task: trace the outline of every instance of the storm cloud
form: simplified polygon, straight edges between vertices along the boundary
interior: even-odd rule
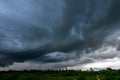
[[[14,64],[20,63],[20,64],[24,65],[28,63],[40,64],[39,65],[40,69],[44,68],[43,66],[49,65],[51,69],[61,68],[90,63],[93,63],[100,60],[112,59],[120,56],[117,54],[119,51],[119,39],[118,41],[120,26],[119,22],[120,20],[120,1],[118,0],[41,0],[37,1],[33,0],[22,0],[18,1],[14,0],[8,1],[10,0],[0,0],[0,66],[4,68],[14,66]],[[109,49],[114,49],[116,50],[112,52],[114,53],[109,52],[108,48]],[[38,69],[39,68],[34,66],[34,68]],[[107,55],[110,54],[109,56]]]

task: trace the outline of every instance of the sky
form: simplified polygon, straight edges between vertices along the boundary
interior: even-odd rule
[[[62,68],[75,69],[81,69],[86,70],[90,68],[98,69],[102,69],[110,67],[110,68],[119,69],[120,67],[120,30],[120,1],[118,0],[18,0],[0,0],[0,70],[19,70],[28,69],[26,70],[35,69],[40,69],[44,70],[49,69],[58,69]]]

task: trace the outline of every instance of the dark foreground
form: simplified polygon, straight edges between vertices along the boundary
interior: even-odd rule
[[[62,71],[60,70],[56,71],[58,70],[54,71],[50,70],[44,71],[34,71],[36,70],[28,71],[9,71],[5,72],[5,71],[0,72],[0,80],[120,80],[120,70],[105,69],[107,70],[95,71],[92,70],[88,71],[83,71],[79,70],[79,71],[70,70],[66,70]]]

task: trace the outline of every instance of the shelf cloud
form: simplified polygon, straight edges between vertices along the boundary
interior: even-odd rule
[[[116,59],[117,57],[118,61],[120,57],[118,53],[119,53],[120,48],[119,44],[120,24],[119,25],[120,17],[120,1],[116,0],[50,0],[52,1],[46,0],[41,0],[37,1],[33,0],[22,0],[18,1],[14,0],[9,1],[7,0],[1,0],[0,3],[0,62],[1,70],[14,69],[31,69],[28,65],[34,64],[35,65],[31,68],[38,69],[49,69],[47,68],[53,69],[69,67],[74,67],[80,64],[79,68],[83,65],[92,64],[103,61],[110,61],[107,59]],[[21,64],[21,68],[17,66],[17,65]],[[44,66],[49,65],[49,68]]]

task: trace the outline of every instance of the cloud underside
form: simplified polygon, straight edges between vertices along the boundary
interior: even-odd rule
[[[29,0],[14,1],[16,0],[7,1],[1,0],[0,3],[0,66],[1,66],[0,70],[6,70],[11,69],[15,70],[28,69],[54,69],[63,68],[67,67],[71,69],[86,69],[92,67],[97,69],[98,68],[103,68],[107,67],[120,68],[119,63],[120,57],[119,53],[120,47],[119,45],[120,41],[120,30],[119,25],[120,15],[120,4],[119,6],[120,1],[108,0],[72,0],[51,0],[51,2],[48,1],[50,0],[41,0],[37,1],[31,0],[27,1]]]

